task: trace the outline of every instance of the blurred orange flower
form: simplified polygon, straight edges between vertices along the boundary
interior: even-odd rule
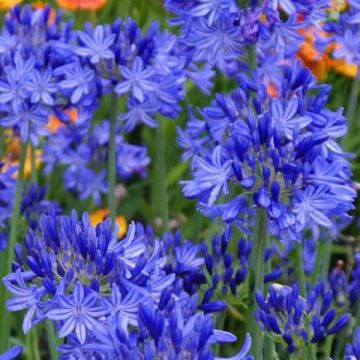
[[[0,10],[8,10],[17,4],[21,3],[23,1],[21,0],[0,0]]]
[[[63,9],[72,11],[77,10],[83,10],[94,11],[98,10],[103,7],[106,3],[106,0],[56,0],[58,6],[62,8]]]
[[[315,46],[315,41],[316,37],[327,37],[328,34],[312,27],[311,27],[306,31],[303,29],[299,31],[304,37],[304,41],[299,48],[297,55],[302,61],[304,66],[310,69],[310,70],[318,80],[322,80],[326,79],[329,70],[331,69],[345,76],[352,78],[356,77],[358,69],[357,65],[353,64],[347,64],[341,59],[334,59],[330,56],[332,51],[336,48],[337,44],[332,43],[325,49],[324,53],[320,53]]]
[[[109,216],[109,210],[107,209],[99,209],[92,213],[89,218],[90,220],[91,225],[95,228],[97,224],[101,222],[106,218]],[[118,239],[120,239],[126,234],[127,228],[127,224],[125,218],[122,216],[117,216],[116,218],[116,222],[118,226]]]
[[[14,136],[11,130],[5,131],[5,154],[2,160],[5,168],[11,165],[13,166],[17,166],[19,162],[20,153],[21,147],[21,142],[19,136]],[[30,144],[26,150],[26,155],[24,169],[24,177],[27,178],[30,176],[32,168],[31,159],[31,149]],[[35,168],[39,170],[41,163],[41,157],[42,151],[39,149],[35,149]],[[17,171],[14,176],[17,177]]]
[[[55,133],[58,129],[65,126],[65,124],[61,121],[60,121],[56,115],[52,114],[53,115],[49,115],[48,122],[46,126],[46,127],[51,133]],[[75,123],[77,119],[78,115],[78,110],[74,107],[64,111],[71,123]]]

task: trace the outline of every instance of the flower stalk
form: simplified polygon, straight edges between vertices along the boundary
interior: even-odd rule
[[[20,211],[22,198],[22,194],[24,174],[24,170],[26,155],[26,150],[28,145],[28,141],[24,144],[22,144],[21,148],[18,171],[12,215],[10,222],[10,232],[9,239],[3,260],[5,265],[3,270],[2,277],[10,271],[14,255],[13,253],[13,249],[17,239],[20,217]],[[11,312],[7,311],[5,306],[7,295],[6,289],[2,285],[0,294],[1,298],[0,299],[0,351],[2,352],[6,350],[9,344],[11,325]]]
[[[163,119],[159,118],[158,125],[156,129],[155,159],[155,181],[153,185],[153,197],[154,205],[158,210],[159,215],[161,219],[161,231],[169,231],[169,211],[168,204],[167,183],[165,157],[164,133],[164,128]]]
[[[110,217],[112,221],[113,227],[115,226],[116,214],[116,198],[115,194],[116,180],[116,160],[115,151],[116,131],[117,109],[117,96],[114,91],[111,96],[110,105],[110,116],[109,139],[108,167],[108,204]]]
[[[267,217],[266,210],[262,208],[257,208],[256,213],[254,232],[253,248],[251,256],[251,274],[254,280],[254,287],[253,296],[256,290],[262,293],[264,288],[264,258],[267,240]],[[262,330],[261,330],[254,317],[254,311],[256,307],[254,296],[253,299],[253,304],[250,309],[249,316],[249,327],[252,339],[252,353],[255,359],[263,360],[264,335]]]

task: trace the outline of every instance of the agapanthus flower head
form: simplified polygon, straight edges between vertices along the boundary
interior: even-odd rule
[[[94,334],[95,339],[91,339],[85,347],[86,355],[100,355],[106,359],[119,358],[129,358],[139,359],[143,357],[147,359],[167,357],[178,359],[190,356],[196,359],[216,359],[211,348],[211,344],[232,342],[237,338],[230,333],[216,330],[210,315],[205,315],[201,312],[196,311],[197,303],[196,295],[191,296],[181,295],[177,298],[164,290],[161,303],[157,306],[151,299],[140,304],[137,314],[139,329],[131,331],[118,316],[109,326],[101,326],[95,329]],[[248,353],[251,343],[251,337],[247,334],[242,350],[234,357],[239,360],[249,360],[253,358]]]
[[[228,248],[229,242],[232,237],[232,233],[229,227],[221,236],[215,235],[212,239],[210,249],[204,242],[201,248],[205,260],[206,270],[211,280],[203,299],[205,307],[209,297],[213,297],[223,299],[231,299],[229,303],[237,302],[241,302],[241,285],[246,279],[248,274],[249,258],[252,246],[251,242],[241,238],[237,240],[237,245],[236,254],[233,254]]]
[[[78,342],[83,345],[91,338],[92,329],[99,324],[110,324],[117,316],[121,316],[123,322],[134,326],[138,325],[137,315],[139,302],[143,302],[147,299],[157,305],[172,298],[172,291],[176,294],[175,298],[186,294],[181,283],[193,272],[200,272],[203,259],[197,256],[197,247],[187,242],[181,243],[176,241],[170,247],[171,237],[167,236],[167,244],[154,236],[151,228],[145,228],[138,224],[131,224],[125,237],[119,241],[117,226],[113,229],[109,217],[97,224],[95,228],[90,224],[89,217],[85,212],[80,220],[74,210],[70,216],[59,216],[55,207],[50,204],[46,214],[41,215],[38,226],[34,229],[29,228],[24,240],[24,245],[15,244],[15,260],[12,265],[13,272],[4,278],[4,284],[13,296],[7,303],[9,311],[27,310],[23,325],[24,332],[28,332],[33,325],[47,318],[54,320],[60,337],[71,337],[73,333]],[[163,291],[170,291],[167,295]],[[79,310],[78,316],[74,313]]]
[[[313,26],[319,27],[321,22],[325,20],[329,6],[329,0],[317,1],[312,0],[306,1],[278,0],[258,2],[238,2],[230,0],[208,1],[188,1],[166,0],[164,4],[166,9],[178,17],[170,20],[170,24],[181,27],[180,43],[189,61],[196,63],[200,62],[211,66],[215,66],[222,72],[232,77],[241,69],[247,66],[247,46],[255,45],[255,56],[260,57],[264,52],[268,56],[273,56],[275,51],[280,62],[285,59],[292,61],[303,40],[303,36],[298,33],[298,29]]]
[[[91,85],[95,80],[98,97],[112,92],[121,97],[126,97],[126,110],[119,118],[124,124],[124,131],[130,131],[137,125],[141,123],[154,127],[157,123],[153,117],[157,113],[174,119],[180,111],[179,101],[183,99],[183,86],[185,79],[184,68],[186,64],[185,60],[177,54],[177,42],[176,37],[168,32],[160,32],[158,24],[154,23],[150,26],[146,33],[142,33],[134,21],[130,18],[125,21],[119,19],[110,25],[98,25],[93,29],[89,23],[85,25],[84,30],[76,33],[76,41],[68,51],[68,55],[75,53],[79,61],[75,68],[65,73],[65,79],[62,86],[67,88],[74,104],[92,89]],[[75,80],[79,78],[85,79],[80,82]]]
[[[327,336],[332,335],[343,329],[347,324],[351,318],[351,314],[344,314],[337,316],[335,309],[331,307],[332,299],[332,293],[324,290],[323,284],[319,282],[309,291],[306,298],[301,297],[297,286],[290,287],[277,284],[272,284],[265,299],[258,291],[256,294],[256,300],[260,308],[255,311],[255,317],[261,328],[269,333],[286,347],[286,350],[290,353],[307,346],[311,343],[315,343],[321,341]]]
[[[50,137],[46,141],[43,148],[42,160],[45,166],[44,171],[46,175],[58,165],[66,166],[63,172],[63,182],[66,189],[78,195],[81,200],[92,198],[97,205],[101,205],[101,196],[107,193],[108,189],[105,169],[108,155],[109,141],[109,121],[104,121],[97,125],[90,131],[84,131],[78,120],[75,125],[70,121],[67,125],[63,125]],[[116,173],[119,178],[126,180],[136,176],[144,177],[146,174],[146,168],[150,161],[147,155],[147,149],[143,146],[139,146],[126,143],[122,136],[117,134],[115,151],[116,153]],[[120,127],[117,127],[115,131],[120,132]],[[100,163],[104,165],[100,171]]]
[[[243,230],[244,225],[251,214],[248,210],[255,206],[266,209],[269,222],[269,231],[284,240],[299,239],[299,234],[306,229],[311,230],[314,238],[318,237],[321,228],[334,228],[336,218],[341,218],[353,207],[352,202],[355,194],[350,181],[350,164],[335,140],[346,133],[345,121],[341,109],[334,112],[325,108],[328,90],[327,86],[318,86],[309,72],[297,63],[294,67],[286,66],[278,66],[281,76],[275,97],[271,96],[262,82],[262,77],[255,71],[252,77],[240,75],[238,81],[239,87],[228,96],[218,93],[210,106],[201,110],[204,125],[196,133],[188,127],[186,134],[197,141],[183,143],[187,153],[194,154],[191,167],[192,179],[182,182],[184,196],[198,200],[198,206],[203,213],[213,218],[220,216],[227,225],[234,223]],[[195,143],[197,148],[190,148]],[[198,139],[205,139],[202,143]]]

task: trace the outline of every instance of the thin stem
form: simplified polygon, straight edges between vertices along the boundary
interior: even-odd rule
[[[352,83],[349,100],[346,112],[346,116],[348,123],[348,130],[346,135],[342,138],[341,143],[342,147],[346,150],[350,150],[348,142],[349,138],[353,132],[356,128],[357,124],[357,120],[355,116],[356,110],[357,105],[360,92],[360,82],[355,78]]]
[[[165,150],[163,133],[164,129],[163,119],[159,119],[158,123],[158,127],[156,129],[156,140],[155,149],[156,153],[155,158],[155,182],[153,188],[154,193],[153,198],[156,203],[156,207],[158,210],[162,223],[162,231],[169,231],[169,214],[168,201],[167,186],[166,177]]]
[[[265,335],[264,340],[264,359],[267,360],[273,360],[277,357],[275,345],[274,340],[270,337]],[[270,274],[272,269],[271,262],[271,258],[264,264],[266,274]],[[265,294],[268,290],[268,286],[264,285],[265,289]]]
[[[216,328],[219,329],[224,329],[224,327],[227,315],[227,311],[222,311],[224,312],[219,313],[217,317],[216,318]],[[214,348],[214,352],[218,357],[220,354],[220,350],[221,350],[219,342]]]
[[[58,337],[55,330],[53,323],[49,320],[45,321],[45,325],[47,337],[48,348],[51,360],[57,360],[58,358],[58,354],[56,350],[57,344],[58,346],[58,340],[57,342]]]
[[[31,345],[32,353],[31,351],[34,360],[40,360],[39,343],[38,331],[38,327],[34,327],[31,332],[28,336],[31,336]]]
[[[12,215],[10,223],[10,232],[9,239],[6,250],[4,264],[5,264],[3,276],[7,274],[10,270],[13,259],[13,249],[17,239],[20,216],[20,209],[22,197],[22,192],[24,173],[24,168],[26,155],[26,151],[28,142],[22,144],[21,148],[18,171]],[[0,353],[6,350],[9,344],[10,331],[11,327],[11,313],[5,310],[5,305],[7,293],[3,285],[0,292],[0,335]]]
[[[326,266],[324,262],[323,263],[324,257],[323,259],[324,251],[324,243],[320,240],[318,240],[316,254],[316,259],[315,263],[314,270],[311,277],[311,283],[314,284],[318,279],[321,266],[322,262],[324,266]]]
[[[313,344],[309,344],[307,347],[305,354],[305,359],[310,360],[316,360],[317,358],[315,345]]]
[[[37,184],[37,178],[36,161],[36,149],[32,144],[31,147],[31,171],[30,176],[31,182]]]
[[[320,273],[320,278],[323,282],[324,281],[327,279],[329,271],[330,266],[331,254],[332,246],[332,242],[331,240],[327,240],[324,245],[324,249],[322,257],[323,259],[323,261]]]
[[[263,292],[264,284],[264,257],[267,239],[267,215],[265,209],[257,208],[256,213],[253,246],[251,257],[251,274],[254,279],[255,286],[254,295],[256,290]],[[252,353],[255,359],[259,360],[263,360],[263,347],[264,343],[263,334],[254,317],[254,311],[256,307],[255,300],[255,296],[252,297],[253,303],[249,310],[250,310],[248,315],[249,327],[252,339]]]
[[[299,284],[300,295],[304,297],[306,296],[306,280],[303,265],[303,260],[302,255],[301,246],[300,242],[295,244],[296,264],[296,273]]]
[[[332,345],[334,340],[334,335],[330,335],[332,336],[327,336],[325,343],[324,356],[323,360],[328,360],[331,354]]]
[[[110,216],[114,228],[115,225],[116,213],[116,198],[115,194],[116,180],[116,160],[115,151],[116,131],[117,109],[117,95],[113,92],[111,96],[110,109],[110,117],[109,140],[108,167],[108,204]]]

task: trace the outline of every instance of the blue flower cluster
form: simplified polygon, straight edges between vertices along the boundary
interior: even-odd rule
[[[312,24],[316,25],[326,17],[330,1],[326,0],[317,1],[313,0],[300,1],[294,0],[264,0],[258,6],[258,2],[246,1],[239,5],[235,0],[165,0],[165,8],[177,16],[170,21],[171,25],[181,26],[180,42],[181,42],[189,62],[203,62],[210,68],[214,66],[227,75],[233,76],[244,67],[245,54],[249,45],[256,44],[256,55],[269,65],[285,58],[292,59],[304,37],[298,33],[298,29],[305,28]],[[270,71],[268,75],[275,76]]]
[[[346,155],[335,141],[346,132],[346,123],[341,110],[331,111],[325,108],[329,90],[328,86],[315,84],[315,80],[309,72],[297,63],[293,66],[280,65],[276,68],[281,74],[280,86],[276,88],[276,96],[271,96],[257,71],[250,77],[243,75],[238,76],[238,88],[228,96],[218,93],[210,106],[201,110],[203,121],[191,117],[185,130],[179,130],[179,144],[185,151],[185,157],[192,157],[191,173],[193,179],[182,182],[184,195],[189,198],[196,199],[200,209],[204,214],[213,218],[221,217],[226,224],[234,223],[240,228],[244,230],[252,217],[251,210],[256,207],[265,209],[269,220],[269,231],[282,240],[299,239],[304,229],[311,230],[313,238],[317,239],[321,228],[332,229],[338,225],[335,219],[347,220],[346,212],[353,208],[352,204],[355,194],[350,181],[350,166]]]
[[[33,11],[28,5],[22,8],[18,7],[13,8],[5,19],[5,26],[1,29],[0,40],[0,62],[1,66],[0,81],[0,110],[2,115],[0,122],[0,127],[13,128],[20,133],[22,142],[29,140],[34,144],[38,144],[40,135],[46,134],[45,126],[53,108],[67,106],[68,101],[61,90],[61,78],[57,73],[57,69],[62,66],[62,60],[53,53],[52,42],[61,39],[65,44],[68,40],[70,24],[60,25],[60,18],[58,14],[53,22],[50,18],[50,7]]]
[[[122,317],[117,315],[110,324],[101,324],[95,328],[89,341],[83,347],[79,347],[77,340],[73,337],[69,337],[69,343],[58,348],[62,354],[61,359],[68,359],[71,355],[78,359],[81,355],[86,358],[99,356],[103,359],[149,359],[159,358],[182,359],[190,356],[196,359],[216,359],[210,347],[213,343],[227,343],[237,340],[231,333],[215,330],[210,316],[196,311],[197,299],[195,295],[191,297],[178,292],[175,298],[169,291],[163,290],[160,302],[157,307],[153,300],[148,300],[143,303],[139,304],[137,318],[138,327],[130,331]],[[248,334],[242,349],[237,355],[229,359],[244,360],[249,360],[253,359],[248,353],[252,341]]]
[[[94,126],[92,130],[85,132],[76,124],[70,124],[57,130],[54,134],[47,139],[43,146],[42,162],[44,163],[44,174],[52,173],[57,166],[64,166],[65,168],[62,175],[65,188],[78,194],[80,200],[91,198],[97,204],[101,204],[101,194],[108,193],[106,165],[108,157],[109,147],[109,121],[104,121]],[[150,161],[145,147],[126,143],[121,135],[116,135],[115,145],[116,163],[116,172],[119,177],[124,180],[136,175],[145,176],[146,172],[146,168]],[[120,128],[116,127],[116,133],[120,134]]]
[[[97,94],[94,94],[95,98],[113,92],[118,96],[126,98],[126,111],[118,117],[124,124],[123,128],[127,133],[140,123],[152,127],[157,126],[153,116],[158,113],[169,118],[175,118],[181,109],[177,102],[183,99],[183,84],[185,80],[184,67],[185,63],[176,53],[176,37],[168,32],[160,33],[158,23],[153,23],[145,34],[142,34],[135,22],[130,19],[123,22],[119,19],[112,24],[104,26],[98,24],[94,29],[87,23],[84,30],[74,33],[74,41],[71,47],[64,49],[64,56],[76,56],[77,65],[63,69],[66,79],[64,85],[68,91],[73,103],[77,103],[83,95],[89,98],[88,89],[97,89]],[[85,90],[79,80],[80,73],[86,84]]]
[[[252,247],[251,242],[246,240],[243,238],[238,239],[237,243],[236,256],[229,248],[229,243],[233,244],[232,233],[229,229],[220,236],[216,235],[212,238],[212,246],[210,252],[205,242],[202,245],[202,253],[204,254],[207,273],[209,274],[211,281],[208,288],[205,293],[204,300],[205,300],[214,296],[217,298],[225,298],[227,299],[232,296],[232,301],[229,303],[241,303],[242,292],[240,286],[245,280],[248,274],[249,257]]]
[[[344,60],[346,64],[353,64],[360,65],[360,43],[359,39],[360,27],[360,8],[358,0],[348,0],[345,11],[338,13],[332,20],[331,17],[324,26],[324,30],[329,34],[326,38],[318,38],[316,44],[320,52],[324,51],[327,46],[332,42],[336,43],[336,47],[332,52],[332,56],[336,59]]]
[[[15,248],[16,259],[12,267],[14,272],[4,277],[4,284],[13,296],[7,303],[7,310],[12,311],[26,310],[22,329],[26,333],[37,323],[49,318],[54,321],[60,338],[68,338],[68,343],[60,347],[64,359],[77,358],[87,352],[108,353],[109,359],[115,354],[138,351],[152,359],[152,354],[169,351],[175,354],[188,353],[206,359],[213,359],[213,354],[209,347],[210,343],[236,340],[233,335],[214,330],[211,317],[195,310],[200,307],[196,295],[191,296],[184,290],[183,283],[188,273],[199,272],[204,260],[196,255],[198,248],[188,242],[174,248],[175,259],[167,255],[169,246],[154,237],[150,228],[145,229],[140,225],[131,224],[125,238],[117,242],[117,229],[112,230],[109,217],[94,229],[90,224],[88,216],[85,212],[80,221],[75,211],[69,216],[58,216],[54,207],[49,206],[48,214],[41,215],[37,231],[29,229],[24,241],[24,247],[18,243]],[[246,358],[249,340],[240,358]],[[210,301],[208,308],[215,307]],[[135,327],[135,334],[129,330]]]
[[[288,352],[290,353],[311,343],[315,343],[321,341],[327,336],[334,334],[344,328],[351,318],[351,314],[343,314],[336,319],[336,313],[335,309],[331,307],[332,297],[331,291],[325,292],[323,284],[319,282],[314,287],[308,294],[306,299],[301,297],[298,289],[296,285],[291,288],[283,285],[273,284],[270,288],[266,300],[258,291],[256,294],[256,299],[260,309],[255,311],[255,317],[262,329],[270,333],[278,341],[284,344]]]

